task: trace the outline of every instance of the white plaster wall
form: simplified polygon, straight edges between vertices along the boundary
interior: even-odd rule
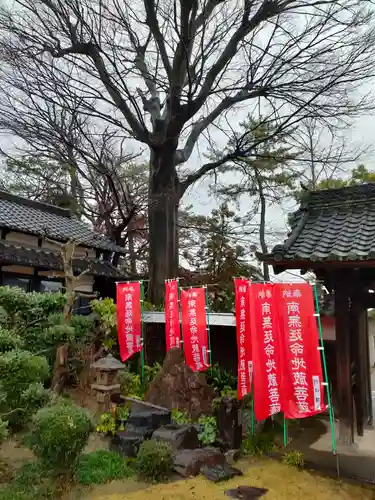
[[[370,364],[371,369],[375,364],[375,319],[373,318],[369,318],[369,346]]]
[[[93,249],[86,248],[81,246],[77,246],[75,250],[74,257],[78,258],[81,257],[86,257],[86,255],[90,258],[95,258],[97,252]],[[59,252],[60,250],[60,245],[59,243],[55,243],[52,241],[43,241],[42,244],[42,249],[48,250],[50,251]]]
[[[21,246],[29,247],[34,248],[38,246],[38,237],[36,236],[26,234],[12,231],[7,234],[5,239],[11,243],[17,244]]]
[[[369,348],[370,366],[375,368],[375,318],[369,318],[368,337],[369,344]],[[323,338],[325,340],[336,340],[336,335],[335,328],[335,324],[322,318],[322,322]]]
[[[76,291],[86,292],[87,293],[91,293],[93,292],[94,278],[91,276],[87,275],[83,275],[80,279],[78,284],[76,288]]]

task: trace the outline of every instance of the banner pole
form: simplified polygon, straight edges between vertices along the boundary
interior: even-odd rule
[[[329,415],[331,431],[332,450],[334,455],[337,455],[337,450],[335,434],[334,421],[334,411],[332,405],[331,395],[330,391],[327,366],[325,352],[324,348],[323,333],[320,314],[317,288],[315,282],[314,287],[314,293],[316,316],[318,322],[318,326],[320,342],[320,348],[322,357],[323,365],[323,369],[326,388],[327,396],[327,400],[329,411]]]
[[[205,286],[206,307],[206,316],[207,328],[208,338],[209,358],[209,363],[211,367],[212,365],[212,361],[211,344],[210,331],[209,312],[208,288],[209,287]]]
[[[144,381],[144,375],[145,355],[145,351],[144,330],[144,282],[142,281],[140,282],[141,292],[141,378],[142,384]]]
[[[182,323],[180,323],[180,315],[181,311],[180,294],[181,292],[180,287],[180,282],[179,278],[177,278],[178,298],[178,320],[180,336],[180,348],[183,353],[184,351],[184,341],[182,333]]]
[[[253,386],[252,384],[251,399],[251,432],[253,436],[255,433],[255,419],[254,400],[254,395]]]
[[[284,447],[286,447],[288,443],[288,438],[287,425],[287,421],[285,417],[285,414],[283,414],[283,437]]]

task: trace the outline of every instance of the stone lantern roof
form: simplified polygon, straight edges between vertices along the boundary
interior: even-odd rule
[[[108,355],[95,362],[91,365],[91,368],[109,372],[114,371],[125,369],[125,365],[115,358],[112,354],[108,354]]]

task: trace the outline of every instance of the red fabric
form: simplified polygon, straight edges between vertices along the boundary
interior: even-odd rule
[[[176,347],[180,349],[180,324],[178,300],[178,280],[172,280],[165,283],[165,321],[166,329],[165,327],[166,337],[166,348],[167,352],[172,348]]]
[[[251,392],[252,376],[253,368],[251,352],[251,332],[249,302],[249,296],[250,286],[248,280],[240,278],[234,279],[235,295],[236,328],[237,336],[238,358],[238,399],[240,400],[247,394]]]
[[[182,316],[182,330],[184,342],[184,349],[186,364],[194,371],[205,371],[209,366],[208,339],[207,330],[206,307],[206,296],[204,288],[193,288],[189,290],[182,290],[180,297]]]
[[[282,411],[281,400],[281,370],[279,336],[276,306],[274,294],[274,289],[272,284],[251,284],[250,289],[251,338],[254,373],[253,385],[254,391],[254,408],[256,417],[258,421],[263,420],[274,414]]]
[[[141,303],[141,294],[140,292],[141,286],[140,282],[135,282],[131,283],[118,283],[116,291],[117,299],[116,303],[117,309],[117,320],[118,338],[120,349],[120,356],[123,363],[127,360],[135,353],[141,351],[142,347]]]
[[[278,310],[280,321],[280,340],[283,358],[283,375],[282,404],[286,419],[298,419],[312,416],[325,410],[323,377],[320,350],[318,350],[319,342],[319,335],[315,316],[314,300],[312,287],[306,283],[297,283],[295,284],[279,284],[276,289]]]

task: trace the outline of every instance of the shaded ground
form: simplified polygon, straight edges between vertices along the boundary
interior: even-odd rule
[[[245,476],[217,485],[208,481],[201,477],[154,486],[131,479],[112,482],[108,484],[89,487],[74,487],[64,495],[63,500],[166,500],[171,497],[175,500],[224,500],[230,498],[223,495],[226,489],[234,488],[240,485],[255,486],[268,488],[269,492],[264,496],[265,500],[275,499],[280,500],[288,499],[297,500],[347,500],[351,499],[362,500],[375,500],[375,489],[367,489],[311,474],[307,472],[301,472],[269,459],[257,459],[252,461],[244,460],[239,463],[238,467],[245,472]],[[33,459],[32,453],[14,439],[5,443],[1,448],[1,458],[16,468],[26,461]],[[107,448],[108,442],[97,434],[93,434],[87,447],[86,452],[101,448]]]
[[[240,485],[254,486],[268,488],[269,492],[262,498],[266,500],[357,500],[375,500],[375,491],[312,475],[307,472],[301,472],[270,460],[260,460],[249,466],[243,463],[241,467],[245,473],[245,477],[237,478],[225,483],[215,484],[201,477],[150,487],[144,490],[132,491],[126,489],[113,490],[114,484],[110,485],[109,490],[105,488],[91,490],[89,497],[82,497],[83,500],[166,500],[171,499],[176,500],[224,500],[230,498],[224,495],[224,491],[231,488],[235,488]]]
[[[356,442],[354,445],[340,445],[338,439],[338,426],[336,421],[335,428],[335,434],[337,442],[337,457],[332,454],[332,440],[328,417],[316,417],[314,418],[302,420],[297,424],[290,426],[289,438],[291,439],[290,446],[303,452],[306,461],[312,462],[318,465],[320,469],[330,471],[336,471],[338,463],[340,474],[347,477],[353,477],[375,483],[375,430],[366,430],[363,437],[355,436]]]

